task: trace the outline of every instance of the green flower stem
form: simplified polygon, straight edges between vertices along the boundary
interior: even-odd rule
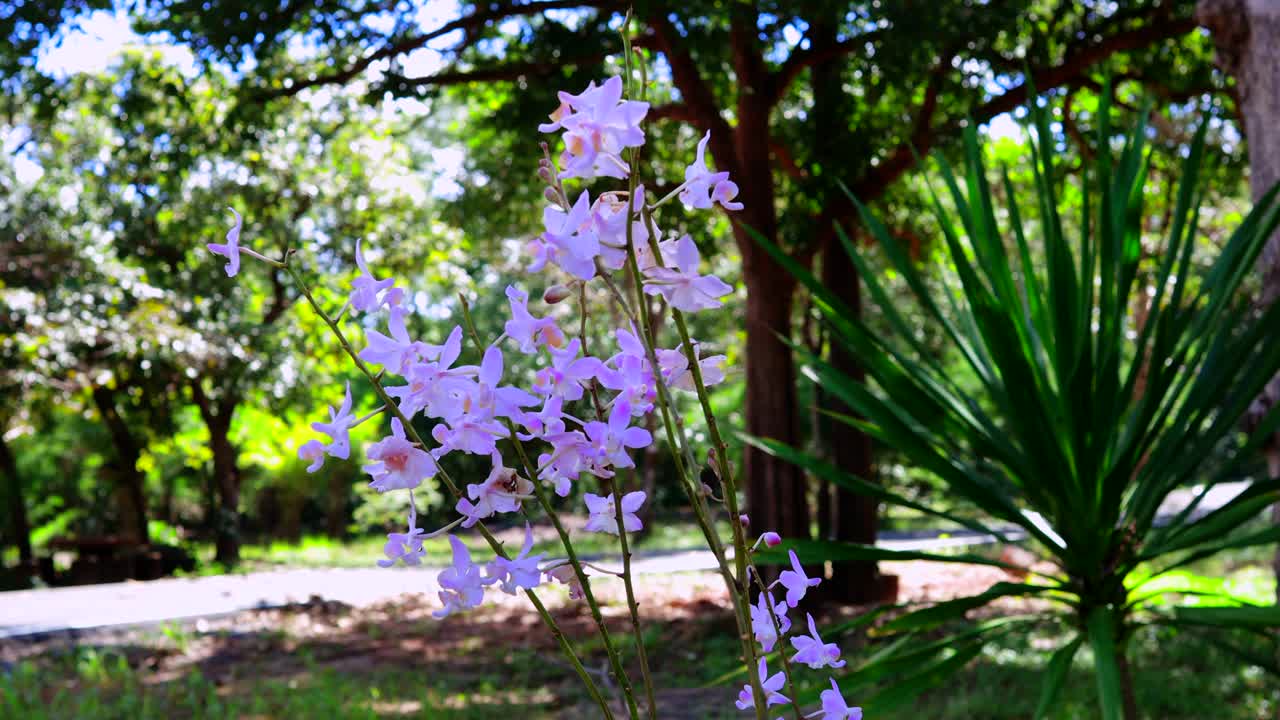
[[[309,287],[287,263],[289,254],[282,265],[287,271],[316,314],[325,322],[351,360],[370,382],[385,407],[391,411],[401,422],[408,437],[421,447],[427,447],[409,420],[386,393],[379,379],[359,357],[335,320],[326,313],[312,294]],[[574,669],[582,680],[592,698],[600,707],[604,717],[612,720],[613,714],[597,685],[578,657],[572,645],[534,591],[525,589],[525,593],[550,631]],[[496,539],[483,523],[477,523],[476,527],[495,553],[504,558],[509,558],[501,542]],[[461,491],[443,467],[438,465],[438,475],[455,497],[462,497]]]
[[[638,603],[635,598],[633,579],[631,571],[631,553],[625,527],[620,488],[620,476],[616,475],[612,486],[615,503],[615,514],[620,542],[623,564],[623,570],[620,576],[623,580],[637,655],[641,668],[642,679],[648,705],[647,709],[650,720],[657,720],[655,693],[639,617]],[[588,312],[586,301],[586,282],[579,285],[579,300],[580,324],[579,335],[584,357],[589,355],[586,332]],[[593,381],[590,390],[598,421],[606,421],[596,387],[597,383]]]
[[[658,402],[669,444],[672,448],[678,471],[685,481],[684,486],[699,525],[716,559],[730,597],[744,658],[750,669],[756,665],[757,657],[750,627],[749,610],[745,603],[747,592],[739,584],[729,566],[722,542],[705,507],[698,478],[694,474],[694,459],[686,437],[678,428],[673,418],[676,408],[662,374],[656,355],[656,343],[649,322],[637,322],[658,392]],[[629,198],[626,211],[628,215],[625,223],[627,254],[627,268],[632,278],[637,298],[637,311],[647,306],[635,248],[631,202]],[[768,715],[759,678],[755,672],[749,672],[748,677],[753,690],[757,719],[764,720]],[[630,193],[635,193],[638,153],[631,153]],[[683,448],[683,458],[676,448]]]
[[[598,602],[595,598],[586,574],[569,537],[554,507],[547,498],[534,465],[530,461],[518,436],[514,424],[509,418],[503,418],[509,433],[511,442],[526,474],[532,484],[537,501],[551,521],[559,536],[569,561],[580,584],[610,661],[613,672],[623,692],[631,717],[636,720],[640,715],[635,699],[633,687],[621,661],[620,654],[613,643]],[[465,325],[472,341],[479,350],[485,347],[480,340],[470,313],[469,304],[464,296],[459,295]]]
[[[651,720],[657,719],[655,694],[639,617],[639,613],[632,580],[631,565],[632,554],[629,547],[627,532],[625,528],[620,486],[620,476],[615,475],[613,486],[613,493],[615,504],[615,515],[621,547],[623,567],[622,574],[638,659],[640,663],[648,707],[648,715]]]

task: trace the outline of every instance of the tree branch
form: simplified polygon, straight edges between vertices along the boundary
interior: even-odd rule
[[[476,83],[507,81],[513,81],[524,76],[548,75],[565,67],[603,62],[608,54],[595,54],[574,58],[563,58],[552,61],[535,61],[509,64],[463,71],[448,71],[417,78],[393,76],[395,80],[410,86],[421,87],[427,86],[438,87]]]
[[[647,21],[653,31],[654,48],[665,56],[671,68],[673,82],[680,91],[689,110],[691,122],[701,130],[713,132],[710,144],[718,166],[737,176],[739,164],[732,140],[732,131],[728,123],[722,116],[714,95],[702,76],[688,48],[680,43],[679,35],[662,10],[658,7]]]
[[[293,96],[307,89],[318,86],[347,83],[376,62],[396,57],[420,49],[433,40],[453,32],[461,30],[471,33],[491,22],[513,17],[539,14],[548,10],[592,7],[599,9],[618,9],[622,5],[614,0],[545,0],[540,2],[524,2],[504,4],[486,11],[477,11],[470,15],[455,20],[427,33],[402,39],[365,56],[343,70],[294,82],[287,87],[273,88],[260,94],[259,99],[269,99]]]
[[[668,104],[652,106],[646,115],[646,119],[650,121],[656,121],[668,119],[681,121],[696,125],[697,121],[694,113],[688,105],[681,103],[668,103]]]
[[[1088,82],[1087,72],[1099,63],[1116,54],[1149,46],[1157,42],[1193,31],[1197,26],[1194,20],[1172,18],[1134,29],[1118,33],[1068,55],[1059,65],[1031,70],[1030,79],[975,107],[968,116],[970,121],[980,123],[1025,104],[1033,87],[1040,92],[1062,87],[1072,87]],[[892,183],[914,164],[917,154],[924,154],[936,143],[939,137],[953,133],[961,127],[960,121],[952,121],[940,127],[921,126],[918,118],[916,130],[908,141],[904,141],[883,161],[850,189],[863,202],[874,200],[883,194]]]
[[[844,56],[865,47],[866,43],[875,41],[877,37],[884,34],[885,30],[876,30],[843,40],[821,49],[794,50],[776,71],[771,74],[769,104],[770,108],[778,103],[790,87],[806,68]]]

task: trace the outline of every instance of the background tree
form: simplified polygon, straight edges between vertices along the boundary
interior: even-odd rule
[[[1248,147],[1251,191],[1255,202],[1280,180],[1280,134],[1272,130],[1280,116],[1280,75],[1275,71],[1280,62],[1280,3],[1273,0],[1201,0],[1196,16],[1213,32],[1219,66],[1234,80],[1234,91]],[[1258,305],[1265,308],[1280,299],[1280,234],[1271,238],[1258,261],[1261,286]],[[1280,402],[1280,375],[1271,381],[1249,411],[1245,423],[1255,428],[1269,410]],[[1265,449],[1271,476],[1280,479],[1280,435],[1276,435]],[[1276,577],[1280,581],[1280,549],[1273,560]],[[1280,503],[1272,508],[1273,521],[1280,524]],[[1280,584],[1277,584],[1277,601],[1280,602]]]
[[[794,283],[754,242],[752,232],[783,242],[807,265],[821,250],[829,225],[850,220],[852,207],[830,189],[840,179],[867,202],[884,196],[923,151],[949,144],[966,121],[984,122],[1025,102],[1029,88],[1071,90],[1097,86],[1101,63],[1110,63],[1138,81],[1160,80],[1168,94],[1182,96],[1209,88],[1207,54],[1188,34],[1195,29],[1191,2],[1181,1],[984,3],[963,1],[929,4],[901,1],[836,4],[815,2],[721,4],[637,2],[634,11],[644,30],[637,42],[654,53],[654,76],[671,98],[654,105],[651,118],[684,121],[694,127],[679,155],[686,160],[693,138],[711,130],[714,162],[738,178],[746,207],[732,226],[746,289],[746,425],[749,433],[795,443],[802,434],[791,354],[778,338],[792,335]],[[280,101],[320,86],[354,84],[375,100],[389,95],[430,100],[461,85],[487,107],[493,134],[469,121],[467,133],[488,136],[492,153],[482,191],[490,207],[535,198],[531,147],[516,145],[511,129],[526,135],[556,89],[576,89],[603,72],[600,64],[619,49],[615,31],[624,6],[612,1],[503,2],[465,6],[460,17],[442,22],[430,17],[429,6],[317,2],[254,13],[186,0],[144,4],[140,30],[164,31],[189,43],[200,57],[240,67],[247,56],[255,61],[240,91],[242,119],[251,119]],[[804,476],[794,468],[748,448],[744,462],[753,521],[793,536],[808,536],[811,517]],[[867,539],[865,521],[876,514],[871,501],[850,499],[840,525]],[[867,452],[851,452],[838,459],[859,474],[870,475]],[[810,139],[829,129],[832,139],[820,157]],[[853,585],[874,589],[869,569]],[[306,54],[288,51],[299,39],[309,46]]]

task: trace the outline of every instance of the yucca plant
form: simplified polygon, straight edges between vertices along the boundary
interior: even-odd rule
[[[799,346],[804,375],[846,403],[858,416],[838,416],[939,478],[958,506],[977,508],[979,517],[937,510],[840,471],[815,457],[765,438],[747,439],[827,480],[1008,540],[1010,525],[1025,533],[1056,566],[1054,572],[1032,573],[1022,582],[1001,582],[982,593],[901,614],[873,631],[891,641],[840,683],[849,691],[890,676],[898,682],[879,697],[868,697],[868,710],[903,699],[968,662],[992,636],[1046,620],[1045,612],[999,618],[943,634],[969,611],[1005,597],[1035,598],[1068,621],[1078,634],[1049,659],[1037,716],[1051,716],[1068,669],[1083,644],[1092,647],[1102,718],[1136,718],[1126,647],[1136,629],[1148,624],[1236,628],[1259,633],[1280,622],[1280,610],[1222,597],[1183,608],[1176,599],[1208,591],[1151,580],[1217,552],[1277,542],[1280,528],[1249,523],[1277,498],[1278,481],[1259,478],[1231,501],[1207,514],[1193,512],[1200,499],[1173,518],[1157,521],[1157,510],[1171,491],[1195,483],[1203,494],[1219,482],[1238,477],[1280,422],[1276,410],[1248,432],[1239,423],[1250,403],[1280,366],[1280,305],[1257,311],[1241,288],[1280,217],[1274,189],[1244,219],[1203,275],[1191,263],[1202,193],[1196,183],[1205,148],[1203,127],[1188,149],[1162,251],[1151,261],[1149,282],[1138,282],[1149,152],[1142,120],[1113,150],[1107,107],[1100,107],[1096,154],[1081,178],[1082,210],[1072,224],[1060,213],[1062,172],[1046,110],[1032,103],[1035,208],[1020,208],[1007,171],[1002,176],[1007,216],[1000,222],[978,138],[971,127],[965,136],[962,176],[938,157],[941,192],[932,197],[938,225],[958,280],[940,299],[930,293],[920,271],[881,223],[861,205],[862,222],[930,320],[958,352],[972,377],[962,382],[929,351],[854,243],[840,236],[892,333],[877,334],[808,272],[773,246],[767,247],[808,288],[837,341],[860,356],[868,379],[857,382]],[[805,562],[906,559],[1005,564],[984,556],[894,552],[867,546],[815,541],[791,543]],[[1131,323],[1127,311],[1137,293],[1150,293],[1150,312],[1144,323]],[[1153,605],[1154,596],[1182,592]]]

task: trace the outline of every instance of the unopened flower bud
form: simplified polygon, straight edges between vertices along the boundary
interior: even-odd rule
[[[750,525],[750,520],[747,514],[744,513],[739,515],[739,519],[740,523],[744,528],[748,528]]]
[[[707,483],[703,482],[704,483],[700,483],[700,488],[701,494],[705,497],[714,497],[714,491]]]
[[[544,292],[543,297],[543,301],[548,304],[556,304],[568,298],[572,295],[571,289],[564,285],[558,284],[547,288]]]
[[[775,547],[783,541],[777,532],[770,531],[763,534],[762,538],[766,546],[771,547]]]
[[[537,174],[540,179],[549,185],[555,183],[550,168],[547,166],[543,166],[538,169]],[[545,190],[555,193],[550,187]],[[553,198],[552,202],[557,202]]]

